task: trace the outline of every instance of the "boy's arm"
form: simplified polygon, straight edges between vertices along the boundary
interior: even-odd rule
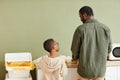
[[[36,68],[39,69],[41,68],[41,60],[42,58],[41,57],[33,61],[34,63]]]

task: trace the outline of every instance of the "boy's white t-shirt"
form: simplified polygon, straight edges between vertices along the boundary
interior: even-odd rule
[[[49,55],[44,55],[46,56],[42,56],[40,61],[36,63],[36,67],[39,69],[41,69],[45,77],[45,79],[43,80],[63,80],[63,78],[66,74],[67,76],[67,66],[66,66],[64,58],[60,56],[59,57],[51,58],[47,56]]]

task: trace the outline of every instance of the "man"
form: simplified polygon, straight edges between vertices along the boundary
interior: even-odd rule
[[[99,22],[95,19],[94,18],[94,14],[92,8],[88,6],[83,6],[79,11],[79,15],[83,24],[77,27],[77,28],[74,33],[71,49],[72,53],[72,63],[74,63],[78,60],[79,61],[78,66],[77,72],[78,72],[80,80],[104,80],[106,69],[106,62],[108,53],[110,53],[111,49],[111,45],[110,30],[107,26]]]

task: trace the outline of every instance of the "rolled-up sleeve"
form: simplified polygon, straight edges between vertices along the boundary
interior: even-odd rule
[[[112,49],[112,45],[111,34],[110,29],[108,35],[109,33],[109,40],[108,49],[108,53],[110,53]]]
[[[81,33],[79,28],[77,28],[74,33],[71,47],[72,54],[72,58],[73,60],[77,60],[79,58],[80,48],[81,37]]]

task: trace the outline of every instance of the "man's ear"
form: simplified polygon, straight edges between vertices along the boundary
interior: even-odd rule
[[[83,15],[84,19],[86,19],[87,15],[85,12]]]

